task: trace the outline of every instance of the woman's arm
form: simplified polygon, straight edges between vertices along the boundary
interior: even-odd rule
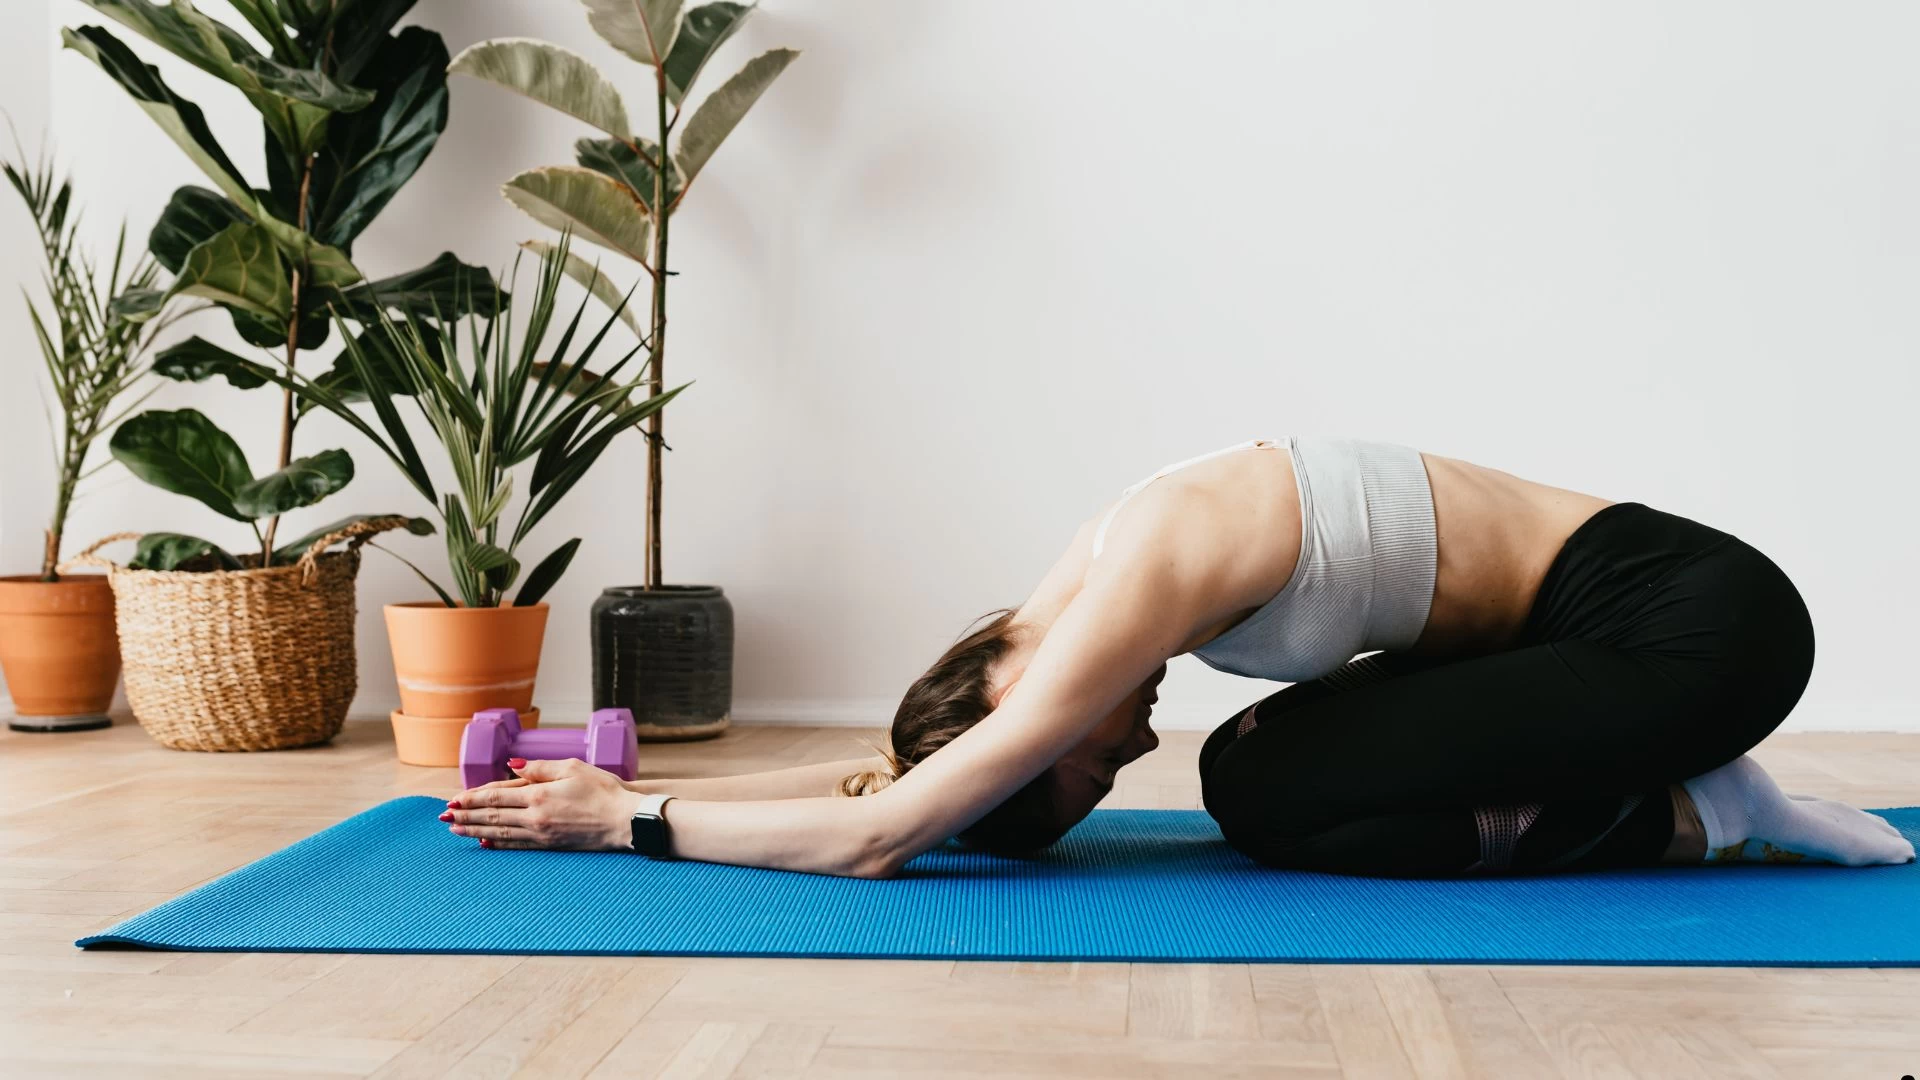
[[[1242,598],[1220,599],[1219,561],[1194,531],[1174,528],[1169,515],[1136,522],[1088,571],[1084,586],[1052,623],[1022,678],[994,712],[886,788],[870,797],[723,802],[677,798],[663,809],[674,856],[713,862],[860,877],[889,877],[913,857],[961,831],[1051,765],[1169,657],[1180,653],[1195,631],[1244,603]],[[504,847],[628,847],[627,820],[641,798],[610,775],[579,762],[531,762],[521,774],[537,782],[521,787],[499,786],[465,792],[446,816],[456,831]]]
[[[881,768],[885,761],[877,756],[804,765],[755,773],[705,778],[645,779],[627,782],[627,788],[635,792],[668,795],[682,800],[725,802],[760,800],[781,800],[832,795],[839,781],[854,773]]]

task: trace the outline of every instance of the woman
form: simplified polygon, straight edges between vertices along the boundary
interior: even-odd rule
[[[442,820],[491,847],[633,848],[635,808],[665,819],[661,850],[688,859],[880,878],[951,835],[1002,853],[1035,850],[1059,838],[1109,791],[1118,770],[1158,744],[1148,720],[1168,658],[1190,653],[1222,671],[1294,683],[1228,720],[1206,741],[1200,763],[1205,804],[1232,846],[1269,866],[1363,874],[1426,875],[1545,871],[1738,859],[1872,864],[1910,861],[1914,848],[1883,820],[1836,802],[1785,796],[1745,753],[1784,720],[1810,676],[1814,637],[1795,587],[1768,558],[1734,537],[1670,514],[1540,485],[1476,465],[1379,443],[1300,438],[1252,441],[1160,470],[1086,525],[1026,603],[967,635],[909,689],[896,715],[888,755],[741,777],[625,784],[580,762],[527,762],[516,779],[462,793]]]

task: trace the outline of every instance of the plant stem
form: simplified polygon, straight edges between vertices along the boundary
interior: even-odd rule
[[[668,237],[667,173],[672,164],[666,143],[670,132],[667,114],[667,91],[664,64],[656,64],[656,98],[659,139],[657,144],[658,166],[655,170],[653,199],[650,207],[655,229],[654,233],[650,392],[654,396],[662,394],[664,385],[664,348],[665,344]],[[663,408],[648,418],[648,486],[646,534],[647,544],[647,585],[650,590],[664,587],[661,556]]]
[[[290,313],[284,365],[288,382],[283,388],[281,427],[276,470],[284,470],[290,462],[296,417],[295,398],[292,382],[296,372],[299,333],[302,321],[301,304],[303,266],[294,265],[290,277]],[[306,155],[302,165],[302,175],[296,212],[296,227],[305,232],[309,193],[315,159],[314,155]],[[272,566],[274,538],[281,515],[275,514],[269,520],[262,542],[261,568]]]
[[[88,445],[85,440],[76,439],[70,416],[64,432],[63,464],[60,469],[56,493],[56,501],[49,529],[45,529],[45,546],[41,576],[42,581],[50,582],[59,581],[57,568],[64,529],[80,474],[84,450],[78,448]],[[91,439],[91,430],[85,438]]]

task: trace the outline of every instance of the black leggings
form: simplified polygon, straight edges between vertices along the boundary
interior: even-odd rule
[[[1674,833],[1668,786],[1733,761],[1767,736],[1793,709],[1810,675],[1814,651],[1811,619],[1793,584],[1768,558],[1736,537],[1630,502],[1602,509],[1572,534],[1546,575],[1519,640],[1509,651],[1440,663],[1395,653],[1362,658],[1321,680],[1289,686],[1225,722],[1206,742],[1199,760],[1205,805],[1233,847],[1267,865],[1355,874],[1425,876],[1646,865],[1659,861]]]

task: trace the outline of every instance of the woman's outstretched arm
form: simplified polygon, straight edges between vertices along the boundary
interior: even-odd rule
[[[1183,538],[1172,529],[1133,530],[1139,542],[1112,547],[1048,629],[1025,673],[993,713],[877,794],[856,798],[823,797],[727,802],[677,798],[664,808],[673,856],[703,861],[860,877],[889,877],[913,857],[958,833],[1050,766],[1168,658],[1181,652],[1198,627],[1209,625],[1235,606],[1221,599],[1215,559],[1182,545]],[[609,774],[578,761],[529,763],[522,775],[536,782],[515,788],[503,785],[464,792],[446,817],[456,832],[503,847],[628,848],[628,820],[642,797]]]
[[[810,764],[763,772],[704,778],[642,779],[626,783],[628,790],[640,793],[668,795],[683,800],[725,802],[759,800],[779,800],[832,795],[841,780],[851,774],[880,768],[885,762],[878,755]]]

